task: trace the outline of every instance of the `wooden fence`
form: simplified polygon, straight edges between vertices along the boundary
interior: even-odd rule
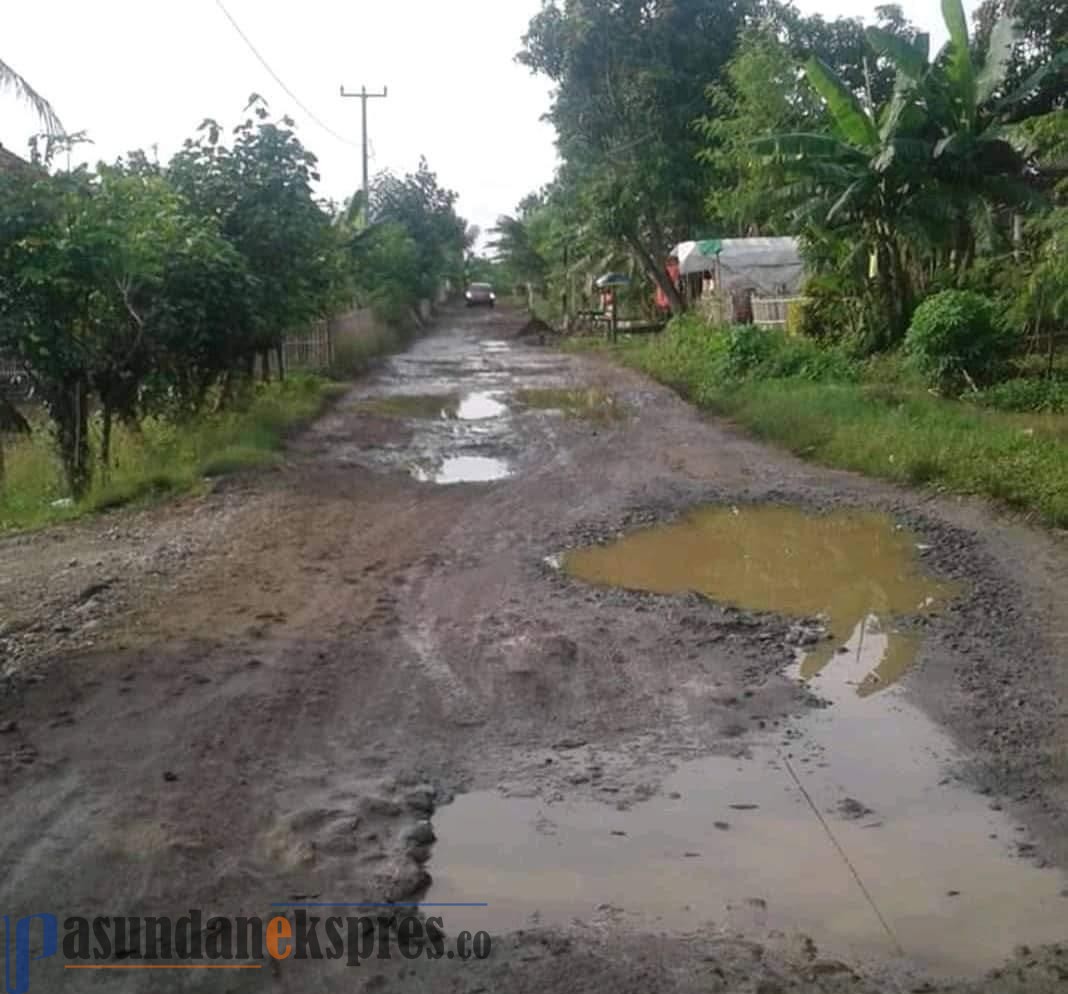
[[[804,304],[806,298],[800,297],[778,298],[763,298],[753,297],[751,302],[753,323],[759,327],[787,329],[791,315]]]

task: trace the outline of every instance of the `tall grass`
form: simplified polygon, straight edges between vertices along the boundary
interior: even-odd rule
[[[1068,527],[1068,416],[1015,414],[980,408],[971,403],[938,398],[919,385],[910,370],[894,356],[861,363],[807,341],[792,341],[763,331],[767,341],[757,344],[692,322],[680,322],[655,339],[625,339],[615,347],[601,346],[623,363],[646,372],[705,409],[727,415],[759,436],[815,461],[913,485],[936,485],[958,493],[985,495],[1020,509],[1035,512],[1051,525]]]
[[[277,462],[287,431],[319,414],[329,398],[345,388],[317,377],[293,376],[283,383],[260,385],[235,409],[178,422],[152,417],[135,426],[116,425],[113,431],[111,468],[106,473],[98,466],[90,492],[76,504],[69,499],[47,427],[40,418],[32,437],[7,445],[7,476],[0,490],[0,531],[31,528],[162,495],[195,490],[207,478]]]

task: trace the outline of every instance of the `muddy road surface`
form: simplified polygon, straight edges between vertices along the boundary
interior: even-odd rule
[[[0,907],[10,920],[55,913],[61,947],[50,957],[40,921],[28,929],[32,990],[593,992],[1054,991],[1068,978],[1068,869],[1065,656],[1068,640],[1068,553],[1063,539],[972,502],[905,490],[804,464],[699,414],[667,390],[597,359],[564,354],[523,335],[517,315],[446,313],[433,333],[359,383],[290,445],[284,465],[176,503],[0,542]],[[128,927],[95,959],[71,959],[65,918],[179,916],[201,913],[186,929],[207,944],[223,926],[207,919],[286,916],[300,932],[315,917],[321,957],[242,961],[181,961],[197,969],[151,970],[145,927]],[[378,936],[373,956],[356,967],[328,956],[327,918],[354,919],[353,938]],[[440,946],[398,945],[397,922],[414,914]],[[477,956],[459,956],[462,933],[487,933]]]

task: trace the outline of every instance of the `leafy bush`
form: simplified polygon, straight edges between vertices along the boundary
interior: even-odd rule
[[[775,333],[765,332],[772,344],[771,352],[760,366],[756,372],[758,378],[796,378],[812,381],[837,381],[846,382],[856,380],[858,373],[857,366],[840,347],[820,344],[813,340]]]
[[[729,328],[725,331],[725,349],[722,364],[722,373],[725,379],[744,379],[766,363],[776,350],[776,342],[773,336],[766,331],[751,325],[742,325]]]
[[[848,286],[845,280],[834,276],[823,275],[810,278],[803,289],[804,302],[796,312],[796,317],[789,315],[788,330],[797,332],[805,337],[827,341],[834,341],[854,337],[858,334],[863,318],[861,302],[855,296],[857,290]]]
[[[997,379],[1012,348],[1012,337],[996,316],[994,306],[988,298],[971,291],[945,290],[927,299],[917,308],[905,340],[905,350],[919,370],[929,382],[950,393],[958,393],[968,385],[988,383]]]
[[[975,400],[984,406],[1000,410],[1027,413],[1063,413],[1068,411],[1068,380],[1058,379],[1024,379],[1018,378],[1005,381],[983,390]]]
[[[628,359],[702,404],[721,387],[755,380],[796,378],[814,382],[853,381],[859,377],[858,367],[842,348],[749,325],[721,328],[708,325],[697,316],[688,315],[674,319],[664,333],[638,347]]]

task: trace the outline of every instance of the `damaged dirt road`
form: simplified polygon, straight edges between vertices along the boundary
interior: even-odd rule
[[[934,497],[803,464],[700,415],[664,388],[595,359],[564,355],[518,337],[521,318],[446,314],[436,332],[353,389],[293,444],[281,469],[228,482],[205,497],[0,542],[0,905],[5,915],[217,916],[357,913],[341,906],[420,902],[449,935],[485,929],[493,941],[488,958],[288,961],[249,971],[64,972],[58,957],[33,963],[34,989],[151,991],[756,992],[1061,990],[1068,975],[1068,924],[1065,655],[1068,639],[1068,553],[1063,540],[965,501]],[[138,967],[135,937],[114,962]]]

